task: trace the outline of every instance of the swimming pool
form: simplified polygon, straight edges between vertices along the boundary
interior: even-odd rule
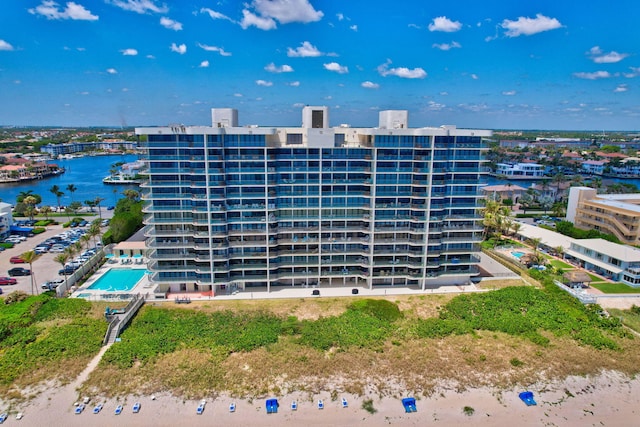
[[[525,253],[520,251],[512,251],[511,254],[515,257],[519,259],[524,255],[525,255]]]
[[[134,288],[137,283],[141,280],[145,273],[145,269],[110,269],[86,289],[91,290],[95,290],[117,292],[127,292]]]

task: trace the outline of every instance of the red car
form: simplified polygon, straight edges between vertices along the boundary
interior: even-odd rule
[[[12,256],[10,259],[10,263],[15,264],[21,263],[25,263],[25,261],[19,256]]]
[[[15,278],[9,277],[0,277],[0,285],[15,285],[17,284],[17,280]]]

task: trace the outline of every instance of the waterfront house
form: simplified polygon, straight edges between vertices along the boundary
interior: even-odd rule
[[[540,179],[544,177],[544,166],[536,163],[498,163],[496,166],[495,175],[499,177],[503,177],[507,179]]]

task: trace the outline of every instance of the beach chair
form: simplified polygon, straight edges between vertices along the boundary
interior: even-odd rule
[[[408,413],[417,412],[415,398],[403,398],[402,401],[403,407],[405,408],[405,412]]]
[[[102,410],[103,406],[102,404],[99,404],[94,407],[93,412],[95,414],[97,414]]]
[[[82,403],[77,406],[76,405],[75,411],[74,411],[76,415],[78,415],[82,413],[85,407],[86,406]]]
[[[342,408],[346,408],[348,407],[348,403],[346,399],[346,398],[343,397],[341,400]]]
[[[4,423],[7,419],[8,417],[8,413],[5,412],[5,413],[0,414],[0,424]]]
[[[297,401],[293,400],[291,403],[291,409],[292,411],[296,411],[297,409]]]
[[[267,414],[277,413],[278,411],[279,404],[277,399],[273,398],[266,400],[266,406]]]
[[[322,399],[319,399],[317,405],[318,409],[320,409],[320,410],[324,409],[324,403]]]
[[[537,405],[536,400],[535,402],[533,392],[529,391],[527,391],[519,393],[519,398],[528,406],[533,406]]]
[[[233,411],[234,413],[236,409],[236,405],[235,402],[231,402],[233,403],[230,403],[229,408],[229,412],[233,413]]]
[[[198,406],[196,411],[198,415],[202,415],[202,412],[203,414],[205,408],[206,402],[205,400],[202,400]]]
[[[138,402],[137,402],[133,405],[132,409],[133,413],[139,413],[139,412],[141,408],[141,404]]]
[[[123,406],[122,405],[118,405],[115,410],[115,415],[119,415],[121,414],[123,410]]]

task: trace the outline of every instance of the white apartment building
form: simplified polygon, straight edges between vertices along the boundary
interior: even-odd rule
[[[407,286],[424,289],[429,286],[462,284],[477,275],[483,226],[479,210],[480,188],[486,176],[484,138],[492,136],[490,131],[459,129],[453,126],[408,128],[408,111],[381,111],[377,128],[330,127],[328,107],[304,107],[301,127],[276,127],[240,126],[235,109],[212,109],[212,126],[137,127],[149,182],[142,184],[150,276],[163,292],[204,292],[227,293],[242,289],[309,286]]]

